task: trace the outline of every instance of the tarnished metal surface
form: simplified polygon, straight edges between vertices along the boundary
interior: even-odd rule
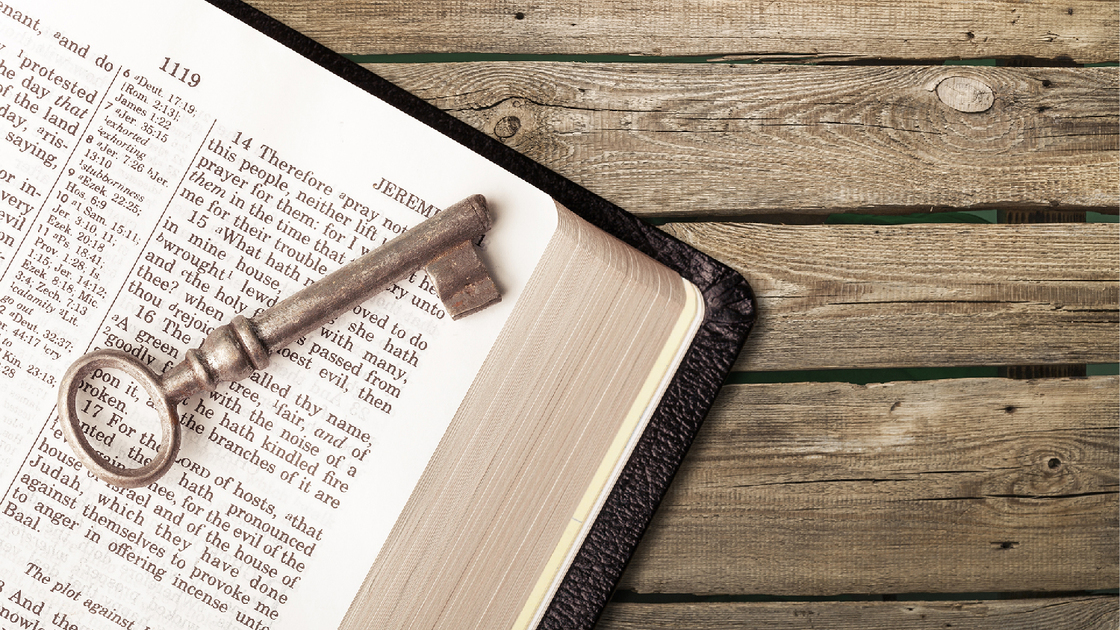
[[[111,350],[98,350],[82,356],[67,372],[60,383],[59,414],[65,437],[84,465],[104,481],[123,487],[142,487],[160,478],[173,464],[181,441],[176,404],[200,392],[214,389],[219,383],[239,380],[268,365],[271,354],[362,302],[390,283],[426,267],[436,283],[438,294],[454,320],[499,302],[501,296],[473,244],[492,226],[484,197],[474,194],[382,246],[339,269],[252,318],[236,316],[231,322],[214,330],[197,349],[187,350],[184,360],[159,376],[128,354]],[[151,463],[136,469],[121,469],[94,450],[83,434],[76,407],[76,392],[83,378],[95,369],[116,368],[125,372],[145,387],[158,412],[163,435],[157,454]]]

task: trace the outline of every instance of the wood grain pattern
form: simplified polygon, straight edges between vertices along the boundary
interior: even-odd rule
[[[814,226],[714,223],[678,223],[662,226],[667,232],[729,264],[748,278],[758,297],[759,319],[736,366],[740,370],[769,370],[1116,362],[1118,326],[1120,225],[1114,224],[990,225]]]
[[[1117,4],[1101,0],[1036,0],[1032,2],[917,0],[890,2],[861,0],[773,2],[765,0],[712,0],[674,3],[580,0],[462,0],[453,3],[433,2],[346,0],[250,0],[252,4],[340,52],[363,54],[466,52],[527,54],[726,55],[741,57],[813,58],[819,60],[983,58],[1017,56],[1070,60],[1080,63],[1114,61],[1117,57]]]
[[[595,630],[743,630],[764,628],[772,630],[807,630],[815,628],[828,628],[832,630],[944,630],[949,627],[977,630],[1115,630],[1120,622],[1116,596],[1097,596],[1008,600],[863,602],[682,603],[613,603],[608,606]]]
[[[1118,580],[1118,378],[1033,380],[976,379],[855,386],[837,383],[727,386],[621,585],[639,593],[822,595],[849,593],[1060,591],[1115,587]],[[988,208],[1017,212],[1117,211],[1120,200],[1120,125],[1117,68],[973,68],[930,66],[799,67],[768,65],[507,63],[377,64],[369,68],[632,212],[664,218],[741,219],[860,211],[882,213]],[[789,226],[679,223],[664,229],[742,270],[759,293],[761,319],[736,369],[759,370],[1116,362],[1120,230],[1114,226]],[[1024,57],[1043,64],[1114,62],[1120,57],[1120,4],[1103,0],[831,2],[645,2],[464,0],[456,3],[347,0],[249,0],[260,8],[339,52],[355,54],[450,53],[688,56],[871,64],[964,58]],[[1116,628],[1120,618],[1115,596],[953,602],[614,603],[605,611],[601,630],[789,628]]]
[[[867,387],[837,383],[726,386],[622,580],[621,588],[641,593],[756,594],[809,596],[851,593],[890,593],[1048,591],[1115,588],[1118,578],[1118,377],[1112,377],[1034,380],[986,379],[886,383]]]
[[[668,217],[722,217],[777,213],[914,212],[945,208],[1076,208],[1115,212],[1120,201],[1120,126],[1118,68],[1036,69],[959,67],[815,67],[672,64],[577,64],[573,63],[374,64],[366,67],[637,215]]]

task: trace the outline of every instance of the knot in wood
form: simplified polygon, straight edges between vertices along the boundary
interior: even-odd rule
[[[518,132],[521,127],[521,122],[519,118],[515,116],[505,116],[497,121],[494,130],[495,135],[500,138],[505,139],[512,137]]]
[[[984,112],[991,108],[994,102],[994,94],[992,89],[985,83],[977,78],[960,76],[952,76],[944,79],[938,83],[935,89],[940,100],[948,106],[962,112],[973,113]]]

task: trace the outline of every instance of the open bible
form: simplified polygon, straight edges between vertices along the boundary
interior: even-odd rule
[[[728,269],[237,1],[18,0],[0,4],[0,445],[0,625],[37,628],[579,628],[593,625],[754,321],[753,299],[746,282]],[[134,491],[109,486],[86,473],[63,440],[54,403],[59,378],[71,361],[91,348],[115,348],[162,372],[233,315],[251,316],[471,193],[486,196],[495,222],[478,246],[504,298],[500,304],[452,323],[426,274],[419,271],[273,355],[270,368],[181,403],[182,449],[166,478]],[[76,402],[84,435],[105,456],[128,468],[149,462],[160,439],[145,396],[125,374],[99,369],[84,379]]]

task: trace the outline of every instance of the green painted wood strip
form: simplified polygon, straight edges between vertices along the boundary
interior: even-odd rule
[[[812,57],[823,60],[923,59],[1021,57],[1082,63],[1117,61],[1119,12],[1116,3],[1090,0],[1039,0],[1027,3],[986,0],[965,3],[942,0],[799,2],[774,3],[762,0],[681,4],[626,1],[544,0],[528,3],[506,0],[467,0],[451,3],[392,0],[373,3],[360,0],[250,0],[252,4],[340,52],[356,54],[399,54],[403,53],[606,54],[669,56],[723,55],[751,59],[762,57]]]

